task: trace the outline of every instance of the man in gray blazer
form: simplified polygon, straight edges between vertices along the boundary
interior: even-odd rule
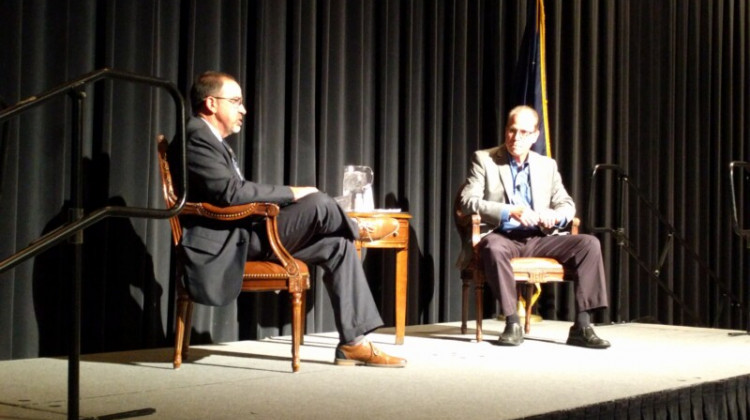
[[[607,307],[608,303],[600,245],[593,235],[566,235],[561,231],[575,216],[575,204],[564,187],[555,160],[530,150],[539,136],[539,116],[532,107],[519,106],[510,111],[505,131],[505,143],[499,146],[475,152],[466,184],[461,193],[461,204],[465,212],[480,215],[483,224],[484,236],[478,246],[488,285],[499,302],[507,324],[498,341],[501,345],[518,346],[524,341],[517,311],[517,293],[510,260],[516,257],[548,257],[557,259],[568,269],[576,273],[575,289],[576,319],[569,332],[567,344],[591,348],[607,348],[611,344],[596,335],[589,320],[593,310]]]
[[[194,116],[189,119],[186,128],[186,160],[189,190],[187,200],[193,202],[208,202],[222,207],[257,201],[278,203],[282,208],[278,217],[278,228],[281,241],[293,256],[307,263],[318,265],[325,271],[324,282],[332,303],[340,342],[336,349],[335,363],[341,365],[362,365],[384,367],[404,367],[406,360],[388,355],[375,348],[365,335],[383,324],[370,290],[353,241],[359,237],[361,228],[340,207],[334,200],[314,187],[302,187],[260,184],[245,179],[238,165],[234,153],[224,139],[240,131],[246,111],[241,87],[233,77],[225,73],[209,71],[199,75],[194,82],[190,96]],[[215,221],[193,216],[182,216],[183,235],[178,249],[183,281],[192,299],[200,303],[217,306],[232,302],[239,295],[244,264],[247,259],[265,259],[273,255],[267,242],[264,223],[250,218],[235,222]],[[389,226],[367,226],[368,237],[374,240],[393,232]],[[177,141],[169,147],[175,151]],[[177,155],[173,152],[168,155],[173,158]]]

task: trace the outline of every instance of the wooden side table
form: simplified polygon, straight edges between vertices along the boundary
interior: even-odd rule
[[[389,248],[397,250],[396,255],[395,280],[395,325],[396,333],[395,344],[403,344],[405,331],[406,310],[408,275],[409,218],[411,220],[411,215],[404,212],[384,212],[373,211],[371,212],[346,212],[350,217],[361,219],[388,218],[397,220],[399,223],[399,227],[396,233],[376,241],[355,241],[355,245],[360,256],[362,248]]]

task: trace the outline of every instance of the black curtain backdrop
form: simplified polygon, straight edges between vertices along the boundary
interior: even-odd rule
[[[460,244],[452,220],[452,201],[474,150],[498,144],[513,93],[513,71],[526,20],[526,0],[380,1],[245,0],[197,1],[0,0],[0,99],[11,105],[95,70],[107,67],[172,80],[186,95],[195,74],[211,68],[235,74],[244,87],[249,114],[243,132],[231,140],[248,177],[259,182],[317,186],[332,195],[339,195],[344,164],[365,164],[374,168],[376,206],[401,208],[412,214],[407,323],[420,324],[460,320],[460,279],[455,263]],[[622,247],[611,232],[597,233],[604,249],[612,306],[597,322],[641,321],[745,329],[750,291],[749,245],[732,231],[729,162],[750,160],[750,8],[746,0],[573,0],[546,2],[547,64],[552,150],[588,232],[594,227],[623,228]],[[95,352],[171,345],[174,306],[170,231],[165,220],[109,219],[85,230],[82,351]],[[124,81],[102,81],[85,87],[84,143],[86,212],[111,204],[163,208],[153,140],[158,133],[174,136],[177,124],[173,102],[165,92]],[[0,131],[0,258],[7,258],[67,219],[70,195],[72,100],[62,97],[10,119]],[[66,354],[71,264],[70,248],[62,244],[0,275],[0,360]],[[197,306],[194,322],[194,342],[242,340],[289,333],[287,295],[245,294],[234,304],[219,308]],[[386,323],[393,324],[393,256],[389,251],[369,250],[364,263]],[[308,300],[307,333],[335,330],[328,299],[318,275]],[[546,286],[539,311],[548,319],[572,319],[572,286]],[[628,180],[621,198],[617,176],[606,170],[592,182],[592,169],[599,163],[619,164]]]

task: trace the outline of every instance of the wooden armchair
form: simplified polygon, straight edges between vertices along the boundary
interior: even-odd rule
[[[461,208],[460,199],[461,187],[454,201],[454,221],[462,241],[462,246],[471,244],[472,256],[469,260],[461,269],[462,289],[462,318],[461,331],[464,335],[467,330],[467,325],[469,302],[469,288],[473,283],[475,292],[476,336],[477,343],[482,341],[483,296],[485,279],[477,247],[481,239],[480,229],[481,219],[478,214],[464,214]],[[512,259],[511,264],[518,289],[519,297],[519,308],[524,310],[525,320],[525,333],[530,333],[530,320],[534,306],[541,292],[541,283],[558,282],[571,279],[564,271],[563,267],[557,260],[550,258],[541,258],[525,257]],[[580,223],[579,218],[575,218],[571,224],[571,233],[577,235]]]
[[[272,203],[255,203],[226,207],[220,207],[205,203],[193,203],[187,202],[180,214],[201,216],[217,220],[230,221],[253,216],[260,216],[265,218],[270,245],[276,257],[274,261],[248,261],[244,268],[242,291],[276,291],[285,290],[289,292],[292,309],[292,371],[297,372],[300,366],[299,348],[303,338],[306,290],[310,288],[308,267],[305,263],[292,257],[281,243],[278,235],[276,218],[279,213],[279,207]],[[183,360],[187,360],[189,347],[193,304],[180,280],[177,280],[177,309],[173,367],[178,370]],[[174,190],[167,157],[168,142],[162,134],[157,137],[159,165],[162,181],[164,199],[168,208],[173,206],[177,200]],[[173,242],[175,247],[180,246],[182,229],[178,216],[170,219]]]

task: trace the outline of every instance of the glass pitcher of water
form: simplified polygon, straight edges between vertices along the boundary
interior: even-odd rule
[[[372,211],[374,208],[374,202],[372,189],[372,185],[374,174],[370,167],[362,165],[348,165],[344,167],[343,186],[342,203],[345,210],[352,211]]]

